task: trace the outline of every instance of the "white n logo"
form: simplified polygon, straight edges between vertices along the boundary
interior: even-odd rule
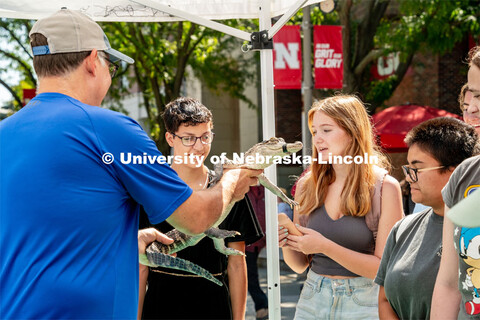
[[[286,67],[285,61],[287,63],[290,69],[300,69],[300,64],[298,59],[299,43],[288,43],[288,51],[284,43],[274,43],[274,49],[276,53],[276,57],[274,65],[274,69],[285,69]]]

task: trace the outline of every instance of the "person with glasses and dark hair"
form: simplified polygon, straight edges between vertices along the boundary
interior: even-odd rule
[[[475,115],[477,118],[479,117],[477,108],[477,114],[468,112],[471,100],[473,96],[472,92],[468,90],[468,84],[465,84],[461,89],[458,99],[459,107],[463,114],[463,118],[466,123],[471,125],[475,127],[478,134],[480,134],[480,126],[475,126]],[[417,202],[414,207],[413,213],[417,213],[423,211],[429,207]]]
[[[148,269],[142,265],[139,308],[141,311],[144,294],[143,311],[143,319],[244,319],[247,295],[247,269],[245,257],[241,255],[226,256],[216,250],[212,239],[206,237],[194,246],[188,247],[177,253],[178,257],[188,260],[208,270],[223,283],[221,287],[204,278],[177,270],[160,267]],[[186,183],[195,191],[209,188],[215,173],[207,168],[203,163],[209,155],[214,136],[212,113],[196,99],[180,97],[166,105],[163,117],[166,129],[165,137],[168,143],[173,149],[173,156],[188,160],[190,155],[202,158],[201,164],[196,161],[186,163],[173,162],[171,166]],[[241,234],[225,240],[227,246],[245,253],[245,246],[253,243],[264,236],[250,201],[246,198],[236,203],[224,222],[219,225],[219,229],[234,230]],[[163,233],[171,230],[172,226],[164,222],[153,226]],[[145,293],[147,278],[148,276],[148,289]]]
[[[444,204],[441,191],[448,181],[454,169],[464,160],[478,153],[479,149],[477,141],[478,137],[474,128],[455,118],[435,118],[422,123],[414,128],[407,134],[405,141],[409,148],[407,157],[408,165],[401,166],[411,189],[411,196],[413,201],[429,207],[418,213],[410,215],[397,223],[392,229],[386,243],[381,262],[375,281],[381,286],[379,294],[379,314],[381,319],[429,319],[434,285],[439,267],[442,251],[442,232],[444,212]]]
[[[158,158],[161,154],[155,144],[137,122],[122,114],[99,107],[107,93],[116,70],[115,61],[134,63],[133,59],[111,48],[107,38],[100,26],[84,14],[63,8],[54,14],[36,22],[30,32],[34,68],[38,76],[37,96],[25,107],[0,123],[0,198],[0,260],[2,264],[0,272],[0,319],[135,319],[138,307],[139,253],[144,253],[146,245],[155,240],[165,243],[173,241],[154,229],[138,230],[140,205],[144,206],[152,224],[167,220],[175,227],[189,234],[198,234],[209,228],[231,202],[242,199],[252,184],[256,184],[260,170],[226,170],[220,182],[213,188],[203,191],[192,191],[166,163],[122,164],[120,154],[143,155]]]

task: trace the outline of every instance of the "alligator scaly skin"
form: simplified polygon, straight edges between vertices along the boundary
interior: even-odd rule
[[[221,237],[218,233],[217,227],[224,221],[233,207],[234,203],[230,203],[213,226],[204,233],[197,235],[191,236],[174,229],[166,234],[174,240],[173,244],[167,245],[155,241],[146,248],[146,256],[140,256],[140,263],[153,267],[163,267],[181,270],[195,274],[222,286],[221,282],[214,278],[212,274],[203,268],[186,260],[174,257],[168,255],[179,251],[189,246],[195,245],[206,236],[210,237],[214,241],[215,247],[218,251],[227,255],[235,254],[238,255],[245,255],[241,252],[230,248],[226,248],[222,239],[229,236],[232,236],[232,232],[227,231]],[[245,155],[253,155],[257,153],[264,155],[269,155],[269,149],[276,149],[270,154],[279,155],[287,155],[299,151],[303,146],[300,142],[292,143],[289,151],[288,145],[282,139],[272,138],[270,140],[259,143],[248,150]],[[271,165],[273,163],[267,163],[260,165],[249,165],[242,163],[235,163],[227,158],[227,162],[222,166],[215,167],[216,176],[211,185],[214,185],[221,177],[223,173],[223,168],[238,168],[263,169]],[[262,173],[258,179],[260,183],[287,203],[293,206],[298,204],[289,198]],[[268,147],[274,144],[274,148]]]
[[[217,279],[207,270],[187,260],[176,257],[162,253],[156,253],[151,251],[146,254],[149,261],[154,264],[158,266],[185,271],[195,274],[213,282],[220,286],[224,285]]]

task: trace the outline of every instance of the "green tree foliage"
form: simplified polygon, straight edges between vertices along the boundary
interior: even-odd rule
[[[479,35],[479,14],[480,2],[476,0],[403,0],[399,1],[383,0],[340,0],[338,4],[339,23],[344,26],[344,61],[345,92],[358,93],[370,106],[370,112],[390,97],[403,78],[412,60],[414,54],[418,52],[427,52],[433,54],[444,54],[450,50],[469,33]],[[373,80],[370,71],[371,64],[381,57],[396,52],[400,52],[400,63],[394,75],[384,80]]]
[[[124,65],[112,82],[112,86],[104,104],[115,111],[125,112],[120,103],[121,98],[138,90],[142,96],[142,104],[148,116],[148,125],[152,137],[161,151],[168,153],[169,148],[164,138],[165,132],[161,115],[167,103],[181,95],[185,79],[189,71],[215,92],[226,92],[232,96],[240,98],[253,106],[252,102],[243,94],[245,86],[255,78],[255,68],[249,68],[249,64],[256,64],[251,54],[247,56],[241,53],[240,49],[242,42],[234,38],[201,26],[188,22],[148,23],[102,23],[102,27],[107,35],[113,47],[133,58],[136,62],[131,66]],[[28,31],[32,25],[31,21],[21,20],[1,19],[1,33],[9,46],[0,50],[3,60],[8,61],[9,68],[19,71],[23,81],[32,87],[36,87],[36,81],[32,68],[32,58],[28,42]],[[0,75],[0,82],[11,92],[17,105],[21,103],[20,89],[18,85],[7,83],[8,73],[3,71]],[[253,24],[239,22],[235,20],[225,22],[230,26],[247,30],[255,28]]]
[[[150,132],[157,145],[162,152],[167,152],[168,148],[164,136],[165,130],[161,116],[166,104],[181,95],[185,77],[190,70],[208,87],[218,92],[222,91],[251,103],[243,94],[246,84],[254,78],[254,72],[248,65],[252,59],[247,59],[240,52],[241,41],[204,27],[184,21],[171,23],[126,23],[122,22],[103,24],[104,29],[111,40],[112,46],[116,48],[135,59],[133,70],[130,74],[130,83],[137,83],[142,94],[143,101],[148,117]],[[236,21],[228,21],[229,26],[248,28],[253,26],[242,26]]]
[[[480,0],[336,0],[336,9],[331,13],[323,15],[318,6],[314,6],[311,11],[311,25],[343,25],[344,77],[344,85],[343,92],[359,94],[368,105],[370,113],[374,111],[377,106],[381,106],[393,93],[402,80],[412,61],[413,55],[418,52],[434,54],[444,54],[450,50],[469,33],[475,36],[480,34],[479,20],[480,10]],[[400,52],[400,63],[395,74],[384,80],[373,80],[371,73],[371,66],[380,57]],[[295,24],[301,24],[302,15],[300,11],[290,23]],[[327,90],[324,94],[331,95],[333,90]]]
[[[479,16],[480,0],[336,0],[336,11],[323,15],[316,5],[311,10],[312,24],[342,25],[344,50],[344,92],[359,94],[369,105],[370,111],[383,104],[392,94],[402,80],[412,60],[414,53],[427,52],[434,54],[442,54],[450,50],[469,33],[475,36],[480,35]],[[104,27],[113,47],[118,48],[135,59],[135,65],[123,69],[122,74],[114,80],[107,104],[119,110],[118,99],[124,94],[132,91],[133,83],[139,84],[152,135],[161,151],[166,152],[168,148],[164,140],[164,131],[161,114],[166,103],[181,95],[184,80],[190,69],[207,87],[220,91],[225,91],[234,96],[249,101],[243,94],[244,85],[255,76],[254,68],[249,68],[256,60],[239,52],[240,42],[234,38],[188,22],[163,23],[103,23]],[[31,67],[27,36],[31,21],[0,19],[0,34],[3,39],[7,39],[8,46],[0,45],[0,56],[9,62],[9,67],[20,71],[23,82],[34,87],[36,83]],[[370,70],[378,58],[394,52],[400,52],[400,64],[394,75],[384,80],[373,80]],[[7,82],[8,72],[2,69],[0,73],[0,83],[8,88],[18,105],[21,99],[19,87]],[[231,26],[240,27],[249,32],[258,29],[252,23],[233,20],[225,23]],[[289,23],[300,24],[302,17],[301,10]]]
[[[1,63],[0,72],[0,85],[6,88],[12,96],[12,103],[16,109],[21,108],[23,95],[22,88],[35,88],[37,81],[34,73],[31,54],[28,37],[28,32],[32,26],[31,21],[25,20],[10,19],[0,18],[0,59]],[[11,80],[14,78],[13,70],[20,74],[20,82]]]

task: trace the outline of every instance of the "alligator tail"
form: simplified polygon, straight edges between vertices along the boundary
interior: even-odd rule
[[[162,253],[154,252],[146,252],[149,261],[156,267],[162,267],[180,270],[187,272],[192,273],[199,276],[211,281],[220,286],[224,285],[217,279],[207,270],[195,264],[190,261],[168,255]]]

